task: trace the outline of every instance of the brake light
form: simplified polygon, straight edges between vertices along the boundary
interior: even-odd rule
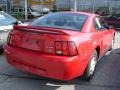
[[[55,44],[55,49],[56,55],[60,55],[73,56],[77,55],[78,53],[75,43],[72,41],[56,41]]]
[[[77,55],[78,54],[77,49],[75,43],[71,41],[72,42],[69,42],[68,46],[70,53],[69,51],[70,55]]]
[[[63,55],[69,55],[68,42],[62,42],[62,47]]]
[[[61,42],[57,42],[55,43],[55,47],[56,51],[55,49],[56,54],[61,55],[62,53],[62,46]]]
[[[7,44],[11,44],[10,43],[11,34],[9,32],[7,39]]]
[[[9,34],[8,39],[8,44],[14,45],[15,46],[19,46],[20,44],[21,37],[19,35]]]

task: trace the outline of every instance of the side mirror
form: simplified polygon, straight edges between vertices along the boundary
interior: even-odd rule
[[[114,27],[113,26],[106,23],[105,25],[104,23],[104,27],[109,30],[109,29],[113,29]]]
[[[113,29],[114,27],[111,25],[109,25],[109,29]]]
[[[113,29],[114,27],[111,25],[107,25],[106,27],[109,31],[109,29]]]
[[[110,25],[106,24],[102,25],[107,29],[110,29]]]

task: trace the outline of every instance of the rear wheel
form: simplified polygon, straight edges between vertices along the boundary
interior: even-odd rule
[[[85,69],[84,79],[86,80],[90,80],[92,77],[94,73],[97,62],[98,56],[96,50],[95,50],[88,65],[87,66],[86,71]]]

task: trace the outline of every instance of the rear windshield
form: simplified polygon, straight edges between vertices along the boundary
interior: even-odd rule
[[[38,26],[49,27],[63,29],[72,30],[79,31],[83,28],[82,27],[84,24],[88,16],[82,14],[70,13],[51,13],[53,14],[49,14],[38,19],[31,24],[33,26]]]

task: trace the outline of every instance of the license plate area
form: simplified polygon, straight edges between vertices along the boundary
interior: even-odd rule
[[[27,49],[33,50],[41,52],[45,51],[44,50],[44,40],[42,39],[43,37],[37,34],[33,33],[26,33],[26,34],[22,36],[21,43],[21,47]]]

